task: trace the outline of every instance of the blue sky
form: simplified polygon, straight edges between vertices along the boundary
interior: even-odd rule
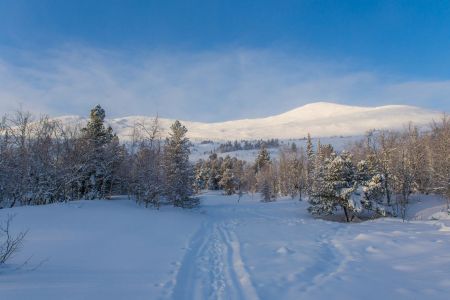
[[[310,102],[326,101],[357,105],[409,104],[450,112],[450,3],[446,1],[216,1],[94,1],[0,0],[0,112],[10,111],[22,104],[25,109],[57,115],[68,114],[84,114],[94,104],[101,103],[112,116],[139,114],[205,121],[217,121],[239,118],[265,116],[285,111]]]

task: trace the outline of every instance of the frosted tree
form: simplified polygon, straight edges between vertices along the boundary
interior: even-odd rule
[[[262,169],[270,164],[271,160],[270,155],[265,145],[266,144],[263,144],[258,154],[255,162],[255,166],[256,172],[258,172],[262,170]]]
[[[293,153],[293,157],[290,163],[289,173],[289,177],[291,181],[290,186],[291,186],[290,193],[291,197],[294,198],[298,195],[300,201],[302,198],[302,192],[306,189],[307,185],[307,173],[305,159],[305,155],[302,147],[299,152]]]
[[[238,179],[237,178],[234,172],[234,165],[236,164],[237,160],[236,158],[231,159],[230,156],[227,155],[223,161],[221,165],[221,179],[219,182],[219,186],[224,190],[225,194],[230,195],[234,194],[237,188]]]
[[[352,212],[360,210],[360,203],[353,200],[353,194],[357,188],[357,184],[355,174],[355,169],[352,163],[350,154],[345,152],[340,155],[332,154],[330,158],[326,159],[323,165],[316,166],[320,169],[315,173],[314,178],[315,183],[310,198],[310,205],[309,210],[312,214],[319,215],[327,215],[331,214],[339,207],[343,209],[347,223],[352,219]]]
[[[263,167],[257,174],[256,179],[257,191],[261,194],[263,202],[268,202],[276,200],[277,194],[276,184],[277,180],[276,175],[274,171],[274,167],[270,164]]]
[[[164,163],[165,183],[166,187],[165,192],[168,201],[175,206],[186,207],[191,204],[191,197],[193,193],[192,188],[192,166],[190,165],[189,158],[190,151],[189,146],[189,140],[186,136],[187,130],[177,119],[171,126],[171,130],[164,146]]]
[[[376,171],[371,163],[363,160],[357,164],[357,180],[360,187],[358,191],[360,193],[362,206],[366,209],[377,213],[384,216],[386,212],[383,204],[386,193],[385,189],[384,176],[380,173]]]
[[[312,187],[313,181],[313,176],[315,161],[315,155],[311,138],[310,134],[308,133],[307,139],[306,150],[306,169],[307,183],[307,187],[308,195],[310,192]]]
[[[201,159],[195,164],[194,179],[194,189],[196,193],[200,192],[202,190],[207,188],[207,185],[209,177],[209,171],[208,162],[207,162],[202,159]]]
[[[143,203],[147,207],[149,204],[159,208],[161,200],[164,194],[164,179],[162,165],[161,140],[158,118],[156,117],[148,127],[145,123],[138,123],[135,127],[135,137],[132,139],[138,142],[136,153],[131,157],[131,169],[130,174],[131,178],[130,183],[132,192],[135,196],[138,203]]]
[[[430,135],[428,139],[429,165],[430,174],[432,179],[429,188],[430,191],[444,196],[447,200],[447,209],[450,214],[450,139],[450,119],[445,115],[440,122],[433,123]]]
[[[279,179],[278,177],[280,190],[281,195],[286,196],[290,194],[292,189],[292,180],[290,177],[293,175],[290,173],[291,169],[291,162],[290,153],[286,148],[285,150],[284,148],[279,150],[278,161],[279,175]]]
[[[253,196],[256,193],[257,189],[257,180],[256,178],[255,167],[251,164],[244,166],[243,173],[243,179],[241,180],[241,184],[242,190],[249,193]]]
[[[89,120],[86,126],[81,130],[82,136],[84,162],[81,167],[81,171],[84,177],[80,187],[82,195],[88,199],[103,198],[111,191],[113,183],[114,172],[120,159],[120,150],[118,138],[113,132],[111,127],[106,127],[104,123],[105,119],[105,111],[100,105],[96,105],[91,111]]]
[[[235,159],[235,161],[233,165],[233,172],[234,178],[235,190],[238,194],[240,199],[243,194],[246,190],[245,171],[246,164],[245,161]]]
[[[278,166],[278,173],[279,189],[281,194],[285,196],[290,196],[294,199],[299,194],[301,199],[302,192],[306,185],[306,181],[304,163],[305,165],[303,149],[299,154],[298,148],[292,148],[288,149],[280,149],[279,153]]]
[[[379,170],[384,177],[384,182],[386,194],[387,204],[390,205],[392,204],[393,182],[393,171],[394,151],[396,147],[396,139],[398,138],[391,133],[383,131],[378,136],[379,149],[376,154],[378,165]]]
[[[220,186],[219,183],[221,179],[221,172],[222,158],[218,158],[217,154],[215,153],[214,153],[210,155],[209,160],[209,169],[208,180],[207,185],[209,190],[218,190]]]
[[[0,137],[2,141],[2,147],[1,145],[2,155],[0,156],[2,171],[2,184],[1,188],[3,192],[1,195],[3,197],[2,206],[7,206],[11,207],[17,205],[24,205],[29,204],[27,197],[29,195],[31,160],[29,154],[30,147],[29,143],[32,134],[31,123],[31,114],[19,111],[11,118],[4,117],[1,128],[2,130]]]
[[[403,219],[406,217],[406,211],[409,201],[410,195],[418,190],[418,185],[416,181],[419,171],[419,162],[414,159],[414,144],[417,143],[417,137],[411,136],[417,134],[417,132],[411,132],[411,127],[409,130],[396,136],[395,147],[392,151],[392,161],[390,162],[391,178],[391,182],[396,198],[395,207],[397,215],[401,215]]]
[[[235,193],[236,185],[236,178],[231,168],[226,168],[223,173],[222,178],[220,182],[220,185],[226,195],[231,195]]]

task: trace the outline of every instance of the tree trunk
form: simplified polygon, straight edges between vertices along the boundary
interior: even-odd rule
[[[343,207],[346,219],[347,222],[350,222],[349,215],[346,207],[345,206]]]

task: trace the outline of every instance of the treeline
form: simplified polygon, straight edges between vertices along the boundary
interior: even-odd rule
[[[128,194],[143,203],[159,206],[162,201],[178,206],[192,205],[192,167],[189,162],[189,140],[185,137],[187,129],[177,121],[172,125],[170,136],[163,142],[159,136],[157,121],[149,128],[137,125],[132,146],[121,144],[111,128],[104,125],[105,111],[98,105],[91,110],[89,122],[84,127],[64,125],[60,122],[43,117],[34,122],[30,113],[18,112],[12,117],[4,117],[0,125],[0,208],[21,205],[35,205],[82,199],[98,199],[108,198],[115,194]]]
[[[278,139],[271,139],[267,140],[261,140],[253,141],[243,140],[239,141],[235,140],[234,142],[229,141],[225,143],[220,144],[216,150],[215,148],[215,152],[220,153],[224,153],[242,150],[248,150],[261,149],[263,146],[269,148],[277,148],[281,145],[280,144]]]
[[[298,150],[293,143],[291,148],[286,148],[280,149],[280,155],[278,159],[271,159],[270,154],[263,143],[255,162],[249,162],[226,156],[225,158],[219,157],[215,153],[210,155],[206,160],[200,159],[195,166],[195,174],[194,185],[196,192],[203,189],[216,190],[223,190],[225,194],[230,195],[235,193],[240,194],[261,192],[264,201],[272,201],[281,195],[286,196],[290,195],[294,198],[302,195],[306,187],[305,166],[305,156],[303,152]]]

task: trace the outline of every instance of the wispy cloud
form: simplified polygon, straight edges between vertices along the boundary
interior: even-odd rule
[[[105,107],[110,116],[141,115],[153,115],[157,113],[165,117],[206,121],[216,121],[239,118],[249,118],[280,113],[307,103],[318,101],[326,101],[358,105],[410,104],[446,111],[450,111],[450,80],[436,81],[405,80],[353,67],[349,64],[324,62],[270,50],[235,49],[212,52],[184,53],[155,51],[150,53],[132,55],[110,51],[79,47],[73,49],[65,48],[38,54],[23,53],[18,59],[0,59],[0,112],[4,113],[16,109],[20,105],[29,110],[53,115],[72,114],[86,114],[94,104],[99,103]]]

